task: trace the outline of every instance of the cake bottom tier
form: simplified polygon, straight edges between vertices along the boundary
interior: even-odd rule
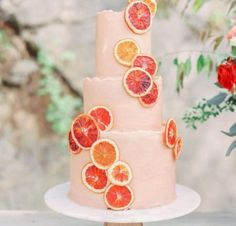
[[[150,208],[167,204],[175,200],[176,194],[176,172],[175,174],[176,169],[172,151],[163,145],[162,137],[163,131],[145,131],[127,132],[109,131],[111,132],[102,133],[100,138],[106,138],[111,139],[116,142],[120,152],[120,160],[127,162],[131,167],[133,174],[133,178],[130,185],[134,193],[134,201],[130,209]],[[71,185],[69,193],[69,198],[81,205],[98,208],[107,209],[103,198],[103,194],[94,193],[86,188],[82,181],[81,176],[82,169],[87,163],[91,161],[90,158],[89,151],[83,151],[78,155],[71,155],[70,181]]]

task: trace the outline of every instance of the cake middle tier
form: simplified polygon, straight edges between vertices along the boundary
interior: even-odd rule
[[[108,107],[112,111],[114,120],[113,127],[112,129],[122,131],[152,130],[157,130],[161,129],[162,123],[162,79],[160,76],[156,81],[158,88],[158,96],[157,103],[153,106],[149,108],[142,106],[138,99],[130,96],[124,89],[121,77],[115,77],[111,78],[109,77],[107,78],[85,78],[84,83],[83,91],[84,95],[84,112],[86,113],[93,107],[99,105]]]

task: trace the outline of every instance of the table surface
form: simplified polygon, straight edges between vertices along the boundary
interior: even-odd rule
[[[51,212],[24,211],[0,211],[0,226],[60,226],[101,226],[104,224],[100,223],[87,221],[75,219],[67,217]],[[147,223],[143,224],[146,226],[236,226],[236,214],[230,213],[192,213],[192,214],[172,220],[165,221],[161,222]]]

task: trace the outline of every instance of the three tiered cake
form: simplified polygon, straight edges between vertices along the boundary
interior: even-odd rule
[[[96,61],[96,75],[92,78],[84,78],[84,113],[76,117],[72,124],[69,136],[69,148],[71,155],[70,185],[69,198],[81,205],[98,208],[118,210],[148,208],[164,205],[175,200],[176,194],[176,161],[182,149],[182,139],[178,136],[175,121],[171,118],[165,123],[162,117],[162,108],[163,96],[161,76],[157,75],[158,66],[156,60],[151,54],[151,29],[152,21],[156,11],[156,0],[130,1],[126,9],[122,12],[104,11],[97,14]]]

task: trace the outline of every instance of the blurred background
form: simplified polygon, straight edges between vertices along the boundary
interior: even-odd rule
[[[69,176],[69,157],[66,146],[66,135],[72,118],[83,110],[82,95],[82,79],[87,76],[94,76],[95,66],[95,21],[97,12],[105,9],[122,10],[127,4],[126,0],[94,0],[90,1],[74,0],[59,0],[55,1],[39,0],[0,0],[0,209],[21,210],[42,210],[46,209],[43,199],[44,192],[54,185],[67,181]],[[229,157],[225,157],[225,153],[232,139],[223,135],[219,130],[228,130],[235,120],[235,113],[226,113],[199,126],[197,130],[187,128],[182,118],[187,109],[192,106],[202,97],[212,97],[217,93],[214,84],[216,80],[216,74],[207,77],[204,73],[198,74],[194,69],[185,81],[184,88],[178,95],[176,91],[176,67],[172,62],[177,56],[180,61],[190,57],[194,62],[201,52],[211,52],[212,58],[217,58],[219,54],[229,52],[228,44],[224,37],[228,30],[233,25],[236,14],[234,7],[235,1],[219,0],[197,1],[183,0],[159,0],[158,13],[153,26],[153,53],[161,63],[160,73],[164,79],[164,89],[165,101],[164,116],[166,120],[170,116],[176,118],[185,142],[184,151],[178,163],[178,182],[196,189],[201,195],[203,200],[199,211],[225,211],[236,212],[236,152]],[[221,43],[215,52],[211,49],[217,37],[222,37]]]

